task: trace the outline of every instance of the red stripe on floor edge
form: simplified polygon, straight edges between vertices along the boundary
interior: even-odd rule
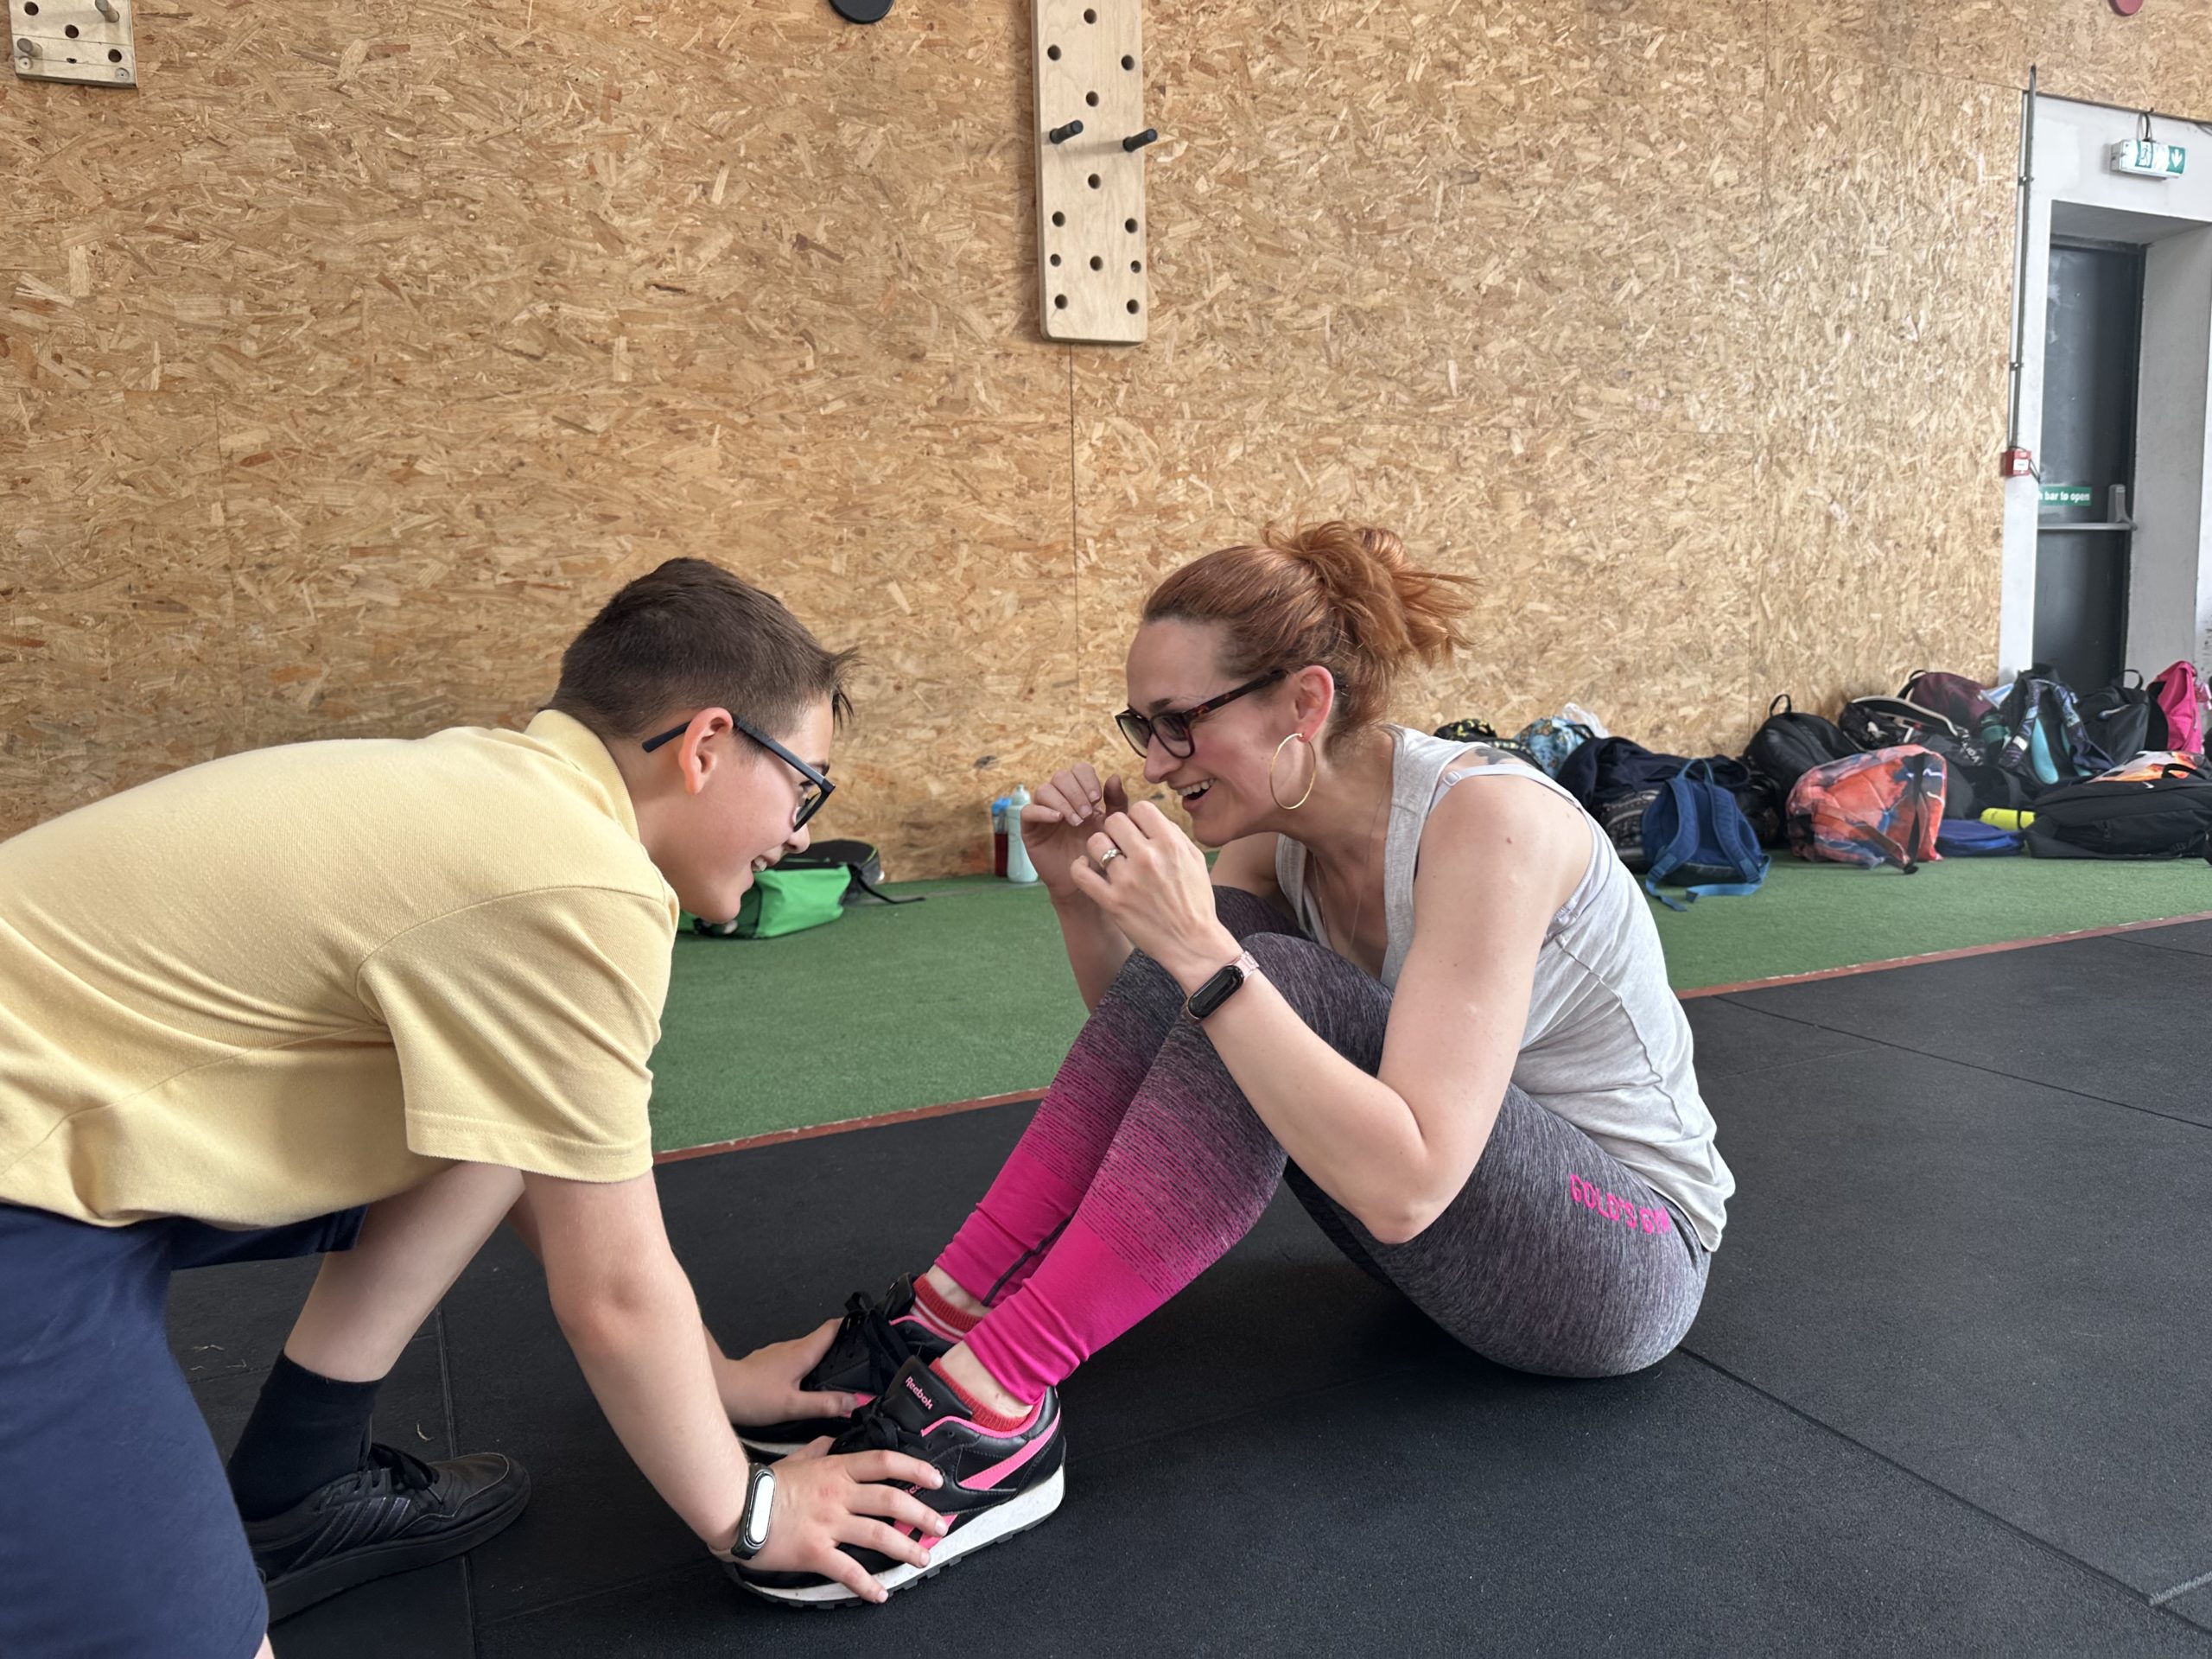
[[[2113,936],[2212,919],[2212,912],[2207,912],[1889,959],[1802,974],[1692,988],[1676,994],[1681,1001],[1733,993],[1796,985],[1922,964],[2001,953],[2068,941]],[[716,1143],[656,1154],[657,1165],[874,1128],[955,1115],[988,1108],[1034,1102],[1044,1092],[1041,1088],[782,1130]]]

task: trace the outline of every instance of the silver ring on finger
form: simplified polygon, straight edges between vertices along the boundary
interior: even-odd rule
[[[1103,873],[1106,865],[1116,860],[1126,857],[1126,854],[1117,846],[1113,846],[1098,856],[1096,861]]]

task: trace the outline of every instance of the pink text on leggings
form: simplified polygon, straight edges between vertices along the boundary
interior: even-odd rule
[[[1569,1174],[1571,1200],[1634,1230],[1639,1227],[1648,1235],[1672,1231],[1671,1214],[1662,1206],[1656,1208],[1642,1206],[1611,1193],[1602,1192],[1573,1173]]]

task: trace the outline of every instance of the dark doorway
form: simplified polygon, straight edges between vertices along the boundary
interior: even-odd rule
[[[2098,688],[2118,677],[2124,664],[2132,535],[2127,503],[2133,493],[2144,277],[2144,250],[2135,245],[2054,240],[2050,253],[2041,463],[2044,493],[2037,542],[2033,656],[2079,690]]]

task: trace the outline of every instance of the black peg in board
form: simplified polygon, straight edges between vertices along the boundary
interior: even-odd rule
[[[1130,136],[1122,140],[1122,146],[1126,152],[1134,152],[1157,141],[1159,135],[1155,129],[1148,128],[1141,132]]]
[[[1049,141],[1056,145],[1081,134],[1084,130],[1084,123],[1079,119],[1074,119],[1061,126],[1050,130],[1047,135]]]
[[[892,8],[893,0],[830,0],[833,9],[842,16],[849,22],[859,24],[872,24],[880,21]]]

